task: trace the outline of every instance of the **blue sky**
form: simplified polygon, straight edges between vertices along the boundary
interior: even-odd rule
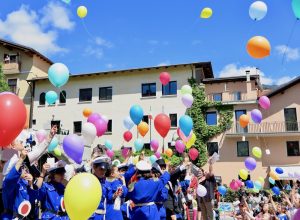
[[[158,0],[145,1],[137,0],[84,0],[72,0],[69,5],[60,0],[13,0],[0,2],[0,37],[30,46],[40,51],[56,62],[62,62],[66,64],[73,74],[93,72],[116,69],[125,69],[130,68],[201,61],[212,61],[215,76],[229,76],[241,74],[247,69],[255,67],[260,68],[264,83],[271,84],[280,84],[300,75],[300,21],[297,22],[293,35],[287,49],[285,48],[296,19],[291,8],[291,0],[263,0],[268,6],[268,15],[261,21],[255,22],[250,19],[248,11],[251,4],[254,0]],[[268,38],[272,46],[271,56],[262,60],[252,59],[247,53],[245,47],[248,40],[255,35],[261,35]],[[205,20],[198,18],[203,7],[211,7],[214,13],[212,18]],[[85,5],[88,9],[88,15],[83,20],[77,17],[76,10],[79,5]],[[286,57],[283,63],[283,51],[286,51]]]

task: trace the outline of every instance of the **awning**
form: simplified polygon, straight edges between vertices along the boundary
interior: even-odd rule
[[[276,173],[278,176],[280,180],[289,180],[294,179],[294,178],[290,176],[294,176],[293,174],[300,171],[300,166],[270,166],[270,170]],[[277,168],[281,167],[284,172],[282,173],[284,174],[277,174],[275,170]]]

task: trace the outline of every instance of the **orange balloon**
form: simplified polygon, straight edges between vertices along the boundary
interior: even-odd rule
[[[279,180],[279,177],[274,171],[270,171],[269,175],[272,179],[276,180]]]
[[[250,56],[257,59],[261,59],[266,57],[270,55],[271,50],[271,46],[269,42],[265,37],[259,36],[255,36],[248,41],[247,46],[247,51]]]
[[[173,151],[172,150],[168,148],[169,149],[166,149],[164,153],[165,153],[166,156],[171,157],[172,157],[173,153]]]
[[[147,123],[145,122],[141,122],[138,126],[138,130],[140,134],[144,137],[148,132],[149,131],[149,127]]]
[[[85,116],[86,118],[90,116],[92,114],[92,110],[88,108],[85,108],[83,111],[84,118]]]
[[[247,126],[249,123],[250,119],[248,115],[244,114],[240,116],[239,121],[240,124],[242,128],[248,127]]]

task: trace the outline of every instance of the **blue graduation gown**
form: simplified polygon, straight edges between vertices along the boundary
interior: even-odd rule
[[[165,220],[166,218],[166,210],[163,204],[167,199],[168,197],[168,188],[164,186],[160,191],[158,194],[155,202],[160,216],[160,220]]]

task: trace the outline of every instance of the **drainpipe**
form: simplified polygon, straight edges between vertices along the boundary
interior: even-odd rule
[[[35,81],[28,82],[27,80],[28,85],[29,83],[30,90],[30,94],[31,98],[30,103],[30,107],[29,122],[29,128],[32,128],[33,112],[34,97],[35,93]]]

